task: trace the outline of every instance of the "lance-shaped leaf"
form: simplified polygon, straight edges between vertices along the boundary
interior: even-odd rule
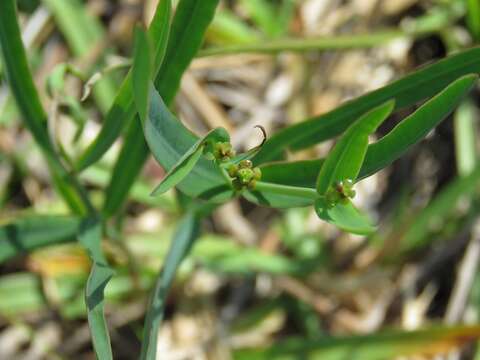
[[[317,181],[317,191],[320,195],[324,195],[327,191],[335,182],[350,179],[355,180],[363,163],[368,144],[368,136],[377,129],[377,128],[388,116],[394,108],[394,101],[389,101],[364,115],[348,129],[334,147],[326,159],[320,171]]]
[[[325,159],[311,159],[313,160],[285,161],[281,161],[266,163],[260,166],[262,174],[262,181],[292,186],[315,188],[316,180]]]
[[[150,98],[149,113],[144,126],[144,134],[151,151],[157,161],[166,171],[170,171],[190,149],[194,148],[195,144],[199,141],[198,137],[189,131],[168,109],[156,90],[152,88],[150,92]],[[226,181],[216,163],[205,158],[200,157],[193,168],[189,172],[178,184],[178,189],[187,195],[194,197],[199,197],[216,202],[222,202],[232,197],[234,193],[230,186]]]
[[[155,360],[157,357],[157,344],[159,328],[163,318],[168,292],[174,279],[177,270],[182,261],[191,249],[194,242],[198,237],[200,229],[200,224],[198,216],[193,213],[187,213],[179,225],[171,243],[170,248],[163,264],[163,268],[158,277],[155,284],[145,319],[142,348],[140,358],[142,360]]]
[[[176,185],[188,175],[196,165],[204,151],[206,145],[210,143],[212,145],[219,142],[230,142],[230,136],[224,128],[217,128],[212,130],[201,139],[196,142],[178,161],[170,170],[159,185],[155,189],[152,193],[152,195],[157,195],[165,192]]]
[[[313,204],[318,195],[314,188],[308,188],[276,184],[262,181],[258,181],[256,184],[255,189],[251,190],[247,190],[242,193],[243,197],[252,202],[257,204],[274,208],[285,208],[309,206]]]
[[[366,214],[364,214],[353,205],[350,200],[345,200],[336,204],[333,207],[327,204],[324,198],[318,198],[315,203],[315,210],[319,218],[345,231],[356,234],[363,235],[367,235],[375,231],[376,227]]]
[[[163,60],[162,53],[157,51],[154,62],[158,64],[162,59],[162,64],[154,83],[166,104],[170,105],[177,91],[181,77],[202,43],[204,32],[214,15],[218,0],[182,0],[178,2],[168,38],[168,45]],[[115,204],[111,209],[115,211],[122,205],[149,154],[145,140],[140,140],[143,136],[142,127],[130,126],[129,133],[124,142],[112,175],[109,187],[115,190],[116,197]],[[218,187],[210,188],[208,192],[202,195],[205,199],[214,198],[225,191],[229,187],[221,183]],[[122,167],[126,164],[131,169],[126,179],[121,180],[119,185],[119,177],[126,177]],[[194,144],[180,149],[180,156],[174,158],[174,164],[184,152]],[[176,146],[175,133],[170,133],[172,145]],[[153,43],[157,44],[154,36],[150,36]],[[161,0],[159,6],[166,2]],[[178,131],[185,131],[184,128]],[[140,122],[138,118],[134,120]]]
[[[448,86],[440,93],[427,102],[413,114],[406,118],[401,122],[391,131],[380,140],[369,146],[359,177],[363,178],[376,172],[404,154],[407,149],[423,138],[449,114],[455,109],[474,84],[478,77],[477,75],[466,75],[456,80]]]
[[[132,74],[133,96],[135,105],[140,118],[142,122],[145,122],[148,110],[149,89],[151,80],[152,62],[150,41],[147,33],[139,27],[137,26],[134,31],[134,54],[132,70]]]
[[[438,94],[424,104],[413,113],[404,119],[390,132],[380,140],[368,146],[363,165],[358,176],[361,179],[373,174],[399,158],[410,148],[422,139],[454,110],[471,88],[477,76],[473,75],[468,75],[455,81]],[[279,184],[307,187],[315,187],[317,176],[323,164],[324,159],[315,159],[290,162],[280,161],[268,163],[261,166],[262,174],[262,180]]]
[[[390,99],[395,99],[396,109],[407,107],[432,96],[450,83],[461,76],[480,72],[480,48],[476,47],[451,56],[423,68],[383,87],[348,102],[329,112],[286,128],[278,132],[267,141],[255,158],[257,164],[279,159],[289,146],[294,150],[299,150],[339,135],[360,116],[364,113]]]
[[[104,290],[110,278],[114,275],[114,271],[109,267],[101,248],[101,241],[102,233],[101,222],[97,219],[93,218],[89,218],[82,223],[78,237],[79,241],[86,249],[93,263],[86,286],[85,293],[85,299],[87,307],[89,325],[94,348],[98,359],[113,359],[108,330],[104,315]]]

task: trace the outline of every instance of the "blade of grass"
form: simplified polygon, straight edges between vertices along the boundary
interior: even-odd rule
[[[0,226],[0,263],[19,255],[28,253],[35,249],[56,244],[74,241],[80,225],[80,221],[77,217],[57,216],[27,216],[27,217],[16,219]]]
[[[107,360],[113,358],[108,330],[104,315],[104,290],[110,278],[114,275],[114,271],[109,267],[101,249],[102,229],[101,222],[95,218],[88,218],[82,224],[78,236],[78,240],[86,249],[92,261],[92,266],[90,274],[87,281],[85,292],[85,300],[87,307],[87,313],[91,336],[96,354],[98,359]]]
[[[135,116],[136,108],[133,100],[132,77],[132,71],[129,71],[120,88],[110,109],[106,115],[101,131],[77,161],[76,166],[77,170],[80,171],[86,168],[100,159],[110,147],[118,137],[129,121]],[[158,71],[162,63],[169,32],[171,12],[171,1],[167,0],[161,0],[157,8],[155,14],[148,31],[151,43],[155,45],[153,72]]]
[[[150,40],[147,33],[137,26],[134,31],[134,52],[132,70],[133,97],[137,112],[142,122],[144,123],[147,115],[148,109],[149,89],[152,72],[152,60]]]
[[[344,104],[329,113],[313,118],[281,130],[268,139],[254,159],[257,164],[279,159],[287,146],[296,151],[308,147],[341,134],[354,120],[372,108],[379,105],[388,100],[392,99],[396,100],[396,110],[409,106],[432,96],[440,91],[453,81],[466,74],[480,73],[480,48],[474,48],[451,56],[434,64],[427,66],[388,85]]]
[[[166,104],[171,103],[178,89],[182,75],[187,68],[200,47],[202,43],[205,32],[213,17],[219,0],[181,0],[177,6],[172,23],[166,51],[161,68],[154,80],[155,87],[161,95]],[[119,207],[123,203],[131,187],[148,155],[148,151],[146,149],[143,155],[143,162],[136,165],[136,172],[129,173],[130,179],[128,184],[125,180],[122,187],[115,193],[122,194],[116,201]],[[125,166],[133,162],[137,162],[140,157],[130,158],[131,148],[137,148],[139,145],[130,141],[125,141],[118,158],[123,160]],[[123,170],[120,173],[114,172],[109,186],[114,187],[118,186],[116,182],[124,175]],[[142,131],[138,129],[138,133],[131,137],[133,139],[138,139],[143,136]],[[139,118],[133,120],[139,122]]]
[[[158,277],[153,290],[145,319],[142,348],[141,352],[140,359],[145,360],[155,360],[157,356],[157,344],[159,328],[162,322],[167,294],[170,288],[177,270],[181,262],[189,252],[193,244],[199,233],[199,219],[195,213],[191,212],[186,214],[177,229],[172,241],[170,249],[167,255],[161,272]]]
[[[143,134],[141,123],[139,119],[134,119],[137,121],[132,121],[129,126],[125,135],[125,142],[131,144],[128,149],[128,152],[124,151],[121,152],[115,164],[105,191],[105,198],[102,210],[103,215],[107,217],[113,216],[121,207],[124,201],[129,195],[130,189],[137,178],[149,154],[148,149]]]
[[[368,34],[356,35],[340,35],[328,37],[289,39],[282,39],[242,44],[219,47],[211,47],[201,51],[198,57],[203,57],[238,54],[249,53],[262,53],[273,54],[285,51],[296,52],[335,50],[343,50],[360,48],[368,48],[387,43],[406,36],[404,32],[397,30],[386,30],[381,32]]]
[[[274,54],[284,51],[302,52],[309,51],[341,50],[359,48],[368,48],[387,43],[400,38],[413,38],[440,31],[453,22],[461,15],[447,7],[442,11],[437,11],[423,16],[417,19],[407,29],[383,29],[376,32],[365,34],[340,35],[328,37],[304,38],[291,38],[277,39],[247,44],[241,44],[222,47],[214,47],[208,48],[200,52],[198,56],[207,56],[222,55],[244,53],[267,53]],[[258,2],[257,0],[244,0],[244,2],[250,2],[252,7],[255,7]],[[252,11],[258,11],[256,8]],[[286,6],[288,12],[288,4]]]
[[[73,211],[79,214],[84,214],[92,210],[87,196],[76,180],[63,166],[55,152],[54,147],[48,135],[47,128],[47,117],[42,106],[29,69],[19,30],[14,0],[0,1],[0,47],[9,84],[23,118],[24,123],[31,133],[46,159],[55,185],[66,202]]]
[[[421,355],[428,357],[442,354],[468,343],[480,337],[480,326],[459,326],[457,327],[435,327],[414,331],[388,330],[369,335],[342,337],[328,337],[317,340],[293,339],[274,344],[268,348],[262,349],[241,350],[235,353],[234,360],[256,360],[265,359],[274,360],[279,359],[286,360],[302,358],[308,359],[347,360],[380,360],[391,359],[402,356]]]

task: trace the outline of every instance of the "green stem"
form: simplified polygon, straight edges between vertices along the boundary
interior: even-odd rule
[[[387,29],[374,33],[330,36],[310,38],[289,38],[228,46],[222,47],[211,47],[199,52],[198,56],[201,57],[242,53],[276,53],[284,51],[302,52],[316,50],[337,50],[361,48],[368,48],[381,45],[403,37],[410,38],[437,32],[442,30],[463,14],[460,13],[438,10],[430,14],[426,15],[399,29]]]
[[[380,45],[401,37],[406,36],[405,32],[393,30],[374,34],[356,35],[343,35],[327,37],[307,38],[294,39],[294,38],[274,40],[267,42],[260,42],[248,44],[243,44],[221,47],[216,47],[208,48],[200,52],[198,56],[201,57],[242,53],[277,53],[283,51],[301,52],[315,50],[334,50],[358,48],[366,48]]]
[[[318,199],[320,196],[315,189],[311,188],[300,187],[283,185],[266,182],[257,181],[254,189],[263,192],[269,192],[284,195],[289,195],[297,197],[301,197],[314,200]]]

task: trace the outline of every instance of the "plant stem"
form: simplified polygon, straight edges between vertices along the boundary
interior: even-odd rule
[[[386,29],[374,33],[343,35],[338,35],[309,38],[289,38],[228,46],[220,47],[211,47],[199,52],[198,57],[244,53],[276,53],[284,51],[302,52],[316,50],[336,50],[360,48],[368,48],[381,45],[400,38],[410,38],[433,33],[443,30],[450,24],[463,14],[460,13],[445,11],[439,9],[433,12],[407,24],[398,29]]]
[[[284,195],[289,195],[297,197],[303,197],[303,198],[315,200],[321,196],[314,190],[316,189],[302,187],[290,186],[258,181],[255,186],[255,190],[265,192],[269,192]]]

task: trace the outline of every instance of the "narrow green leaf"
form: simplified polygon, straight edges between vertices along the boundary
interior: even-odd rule
[[[180,0],[176,8],[174,19],[173,19],[165,57],[161,70],[155,80],[155,86],[167,105],[171,103],[179,87],[181,78],[183,74],[198,51],[202,44],[205,32],[212,20],[214,16],[219,0]]]
[[[344,360],[383,360],[416,355],[428,358],[432,358],[463,346],[480,337],[480,326],[457,326],[455,327],[432,327],[414,331],[390,330],[384,330],[374,334],[339,337],[324,337],[318,340],[307,340],[303,338],[290,339],[275,343],[264,349],[255,349],[241,350],[235,353],[234,360],[288,360],[301,359]]]
[[[325,159],[313,159],[311,160],[304,160],[288,162],[286,161],[282,161],[267,163],[260,166],[262,174],[262,181],[285,185],[294,186],[314,188],[316,184],[316,180]]]
[[[141,121],[144,122],[146,118],[148,109],[149,89],[151,78],[152,63],[150,45],[149,39],[147,33],[137,26],[134,31],[134,37],[135,41],[132,71],[133,93],[135,105]]]
[[[466,75],[453,82],[437,95],[427,102],[414,113],[403,120],[396,127],[380,140],[369,146],[359,177],[363,178],[376,172],[404,154],[406,150],[424,137],[436,126],[451,113],[464,97],[474,84],[478,77],[477,75]]]
[[[338,203],[332,207],[326,204],[325,199],[320,198],[315,201],[315,211],[320,218],[333,225],[345,231],[361,235],[367,235],[373,233],[376,229],[372,222],[368,217],[368,216],[362,213],[349,201],[345,203]]]
[[[247,190],[242,193],[243,197],[252,202],[261,205],[274,208],[287,208],[309,206],[313,204],[318,195],[314,188],[305,188],[293,186],[281,185],[262,181],[258,181],[254,190]]]
[[[425,67],[386,86],[350,101],[332,111],[281,130],[269,138],[255,158],[257,164],[279,159],[287,147],[295,150],[299,150],[336,136],[340,134],[361,115],[374,107],[379,105],[390,99],[394,99],[396,103],[396,109],[404,108],[430,97],[437,93],[453,81],[463,75],[480,72],[480,48],[473,48],[446,58],[431,65]]]
[[[198,217],[192,213],[187,213],[179,225],[171,243],[169,251],[164,262],[163,268],[158,277],[152,293],[145,320],[142,347],[140,359],[145,360],[155,360],[157,356],[157,344],[159,328],[163,319],[167,295],[175,276],[177,269],[184,258],[189,252],[194,242],[199,234],[200,226]]]
[[[80,225],[80,221],[77,217],[57,216],[28,216],[0,225],[0,263],[5,261],[15,256],[28,253],[35,249],[51,245],[74,241]]]
[[[368,136],[375,131],[380,124],[389,116],[394,107],[394,102],[390,101],[368,112],[348,128],[334,147],[326,159],[320,171],[317,181],[317,192],[321,195],[325,194],[330,187],[336,182],[348,179],[355,180],[362,166],[368,145]]]
[[[105,191],[105,200],[102,211],[107,218],[114,215],[122,205],[124,201],[128,196],[132,185],[137,178],[149,154],[147,145],[144,138],[142,130],[142,125],[140,119],[134,119],[138,121],[132,121],[129,126],[125,135],[125,142],[131,144],[128,152],[122,151],[119,156],[110,175],[110,179]]]
[[[476,77],[472,75],[468,75],[455,81],[438,94],[424,104],[412,114],[404,119],[389,133],[378,141],[368,146],[364,161],[358,177],[360,180],[380,170],[400,157],[412,146],[424,137],[451,113],[465,95],[471,89]],[[275,162],[267,163],[261,166],[263,181],[295,186],[315,187],[316,178],[323,164],[323,159],[303,161],[287,162]],[[296,179],[297,174],[301,175]]]
[[[149,115],[145,124],[144,131],[147,142],[153,155],[157,161],[166,171],[170,172],[179,164],[187,160],[191,160],[190,165],[195,165],[192,169],[182,167],[182,171],[177,179],[175,176],[172,180],[182,180],[178,185],[179,190],[192,197],[200,197],[211,200],[215,202],[223,202],[233,196],[233,191],[226,182],[219,167],[214,162],[203,158],[195,159],[191,157],[195,153],[196,147],[200,146],[201,141],[192,133],[177,119],[171,113],[163,102],[156,90],[151,89]],[[193,160],[198,160],[194,164]]]
[[[155,79],[155,85],[167,104],[171,103],[179,86],[181,77],[201,45],[204,34],[207,27],[214,15],[218,0],[182,0],[178,3],[172,24],[166,52],[160,69]],[[125,164],[135,162],[140,158],[145,159],[140,163],[135,164],[136,172],[129,173],[130,183],[124,182],[123,197],[117,201],[118,207],[122,204],[148,156],[148,151],[145,146],[144,155],[133,158],[129,157],[133,149],[140,147],[136,142],[125,141],[119,157]],[[217,188],[209,188],[210,192],[202,195],[206,198],[215,197],[217,193],[222,193],[227,189],[224,184]],[[123,176],[123,172],[112,174],[111,186],[116,187],[116,182],[119,176]],[[136,134],[132,135],[130,139],[138,139],[144,136],[139,128]],[[179,150],[181,155],[194,144],[188,146]],[[157,51],[156,60],[161,58]],[[178,161],[179,157],[174,157],[174,162]],[[175,144],[175,139],[171,138],[172,143]],[[173,132],[169,136],[176,136]],[[140,122],[138,118],[134,120]]]
[[[28,128],[47,161],[55,186],[73,211],[79,214],[85,214],[87,210],[86,199],[83,195],[79,185],[63,166],[55,152],[54,147],[49,137],[47,129],[47,117],[42,106],[30,72],[17,21],[17,16],[14,0],[0,1],[0,48],[3,58],[3,62],[8,81],[25,125]]]
[[[229,142],[229,136],[225,129],[221,128],[217,128],[212,130],[199,140],[189,149],[183,155],[173,167],[168,172],[160,184],[155,189],[152,193],[152,195],[156,195],[164,193],[176,185],[186,177],[193,169],[199,160],[208,142]]]
[[[114,275],[114,271],[109,267],[101,249],[102,229],[101,222],[97,219],[89,218],[82,223],[78,237],[79,241],[86,249],[93,263],[89,277],[86,285],[85,294],[85,298],[88,314],[88,321],[95,352],[98,359],[107,360],[113,358],[108,330],[104,315],[104,290],[110,278]]]
[[[136,112],[136,109],[133,98],[132,77],[132,71],[130,71],[122,83],[113,103],[105,117],[101,131],[77,161],[76,166],[77,170],[80,171],[86,168],[100,159],[110,147],[118,137],[129,121],[133,119]],[[170,25],[171,9],[171,0],[161,0],[158,5],[155,14],[148,31],[151,41],[155,48],[154,55],[154,72],[160,68],[166,48]]]
[[[207,48],[199,53],[200,57],[250,53],[267,54],[276,54],[282,52],[301,52],[316,51],[339,50],[358,49],[369,48],[385,44],[400,38],[405,38],[405,32],[395,29],[387,29],[374,33],[324,36],[305,38],[280,38],[267,41],[264,40],[241,44],[229,44],[225,46],[218,46]]]
[[[182,158],[179,159],[178,163],[173,166],[159,185],[153,190],[152,195],[158,195],[163,193],[167,191],[179,183],[186,176],[190,173],[193,168],[197,163],[201,156],[203,151],[203,147],[199,146],[200,141],[192,147],[192,150],[187,151]]]

